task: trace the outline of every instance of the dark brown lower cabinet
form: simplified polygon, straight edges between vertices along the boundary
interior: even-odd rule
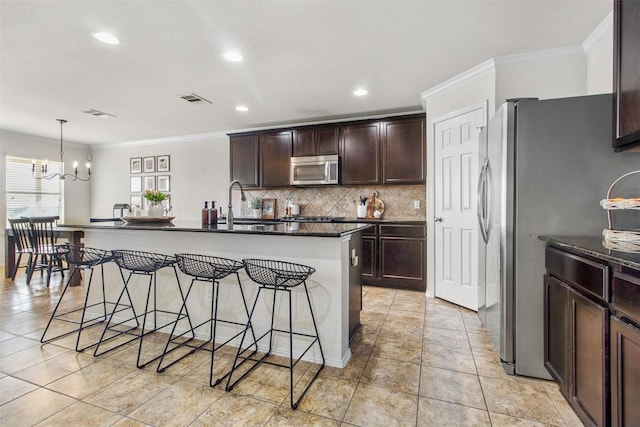
[[[609,278],[607,266],[594,260],[580,257],[548,247],[546,254],[546,262],[547,274],[544,280],[544,344],[545,366],[552,376],[558,383],[561,391],[583,423],[595,426],[607,426],[609,418],[608,368],[609,309],[607,300],[598,297],[603,294],[608,299],[608,286]]]
[[[374,226],[363,233],[363,270],[362,279],[364,284],[402,289],[426,291],[425,258],[425,225],[414,225],[386,223]]]
[[[565,396],[569,396],[569,377],[568,366],[570,354],[569,339],[569,332],[570,328],[568,323],[569,315],[568,311],[569,303],[569,287],[554,277],[545,274],[544,291],[544,329],[545,333],[544,352],[545,367],[559,385],[562,392]]]
[[[570,318],[569,323],[571,340],[570,347],[571,360],[570,364],[572,373],[569,390],[571,402],[582,420],[589,425],[603,426],[607,425],[608,392],[607,373],[607,355],[609,313],[606,307],[587,298],[574,290],[570,290],[569,294],[570,310]]]
[[[611,322],[611,410],[612,426],[640,426],[640,329],[613,316]]]

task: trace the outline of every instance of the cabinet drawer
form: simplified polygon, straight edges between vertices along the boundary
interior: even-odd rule
[[[424,238],[426,234],[425,231],[425,227],[420,225],[380,225],[380,237],[403,237]]]
[[[612,300],[614,310],[623,315],[627,316],[638,325],[640,325],[640,277],[631,276],[615,269],[613,273],[612,286]]]
[[[607,265],[578,256],[553,248],[547,248],[545,255],[545,263],[547,272],[561,279],[575,288],[582,290],[607,302],[609,301],[609,269]]]
[[[363,236],[376,236],[376,230],[377,226],[375,225],[372,226],[364,230],[363,231]]]

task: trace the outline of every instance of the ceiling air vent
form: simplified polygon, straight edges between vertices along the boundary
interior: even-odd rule
[[[107,118],[107,119],[111,118],[115,118],[116,116],[111,114],[94,109],[91,109],[82,111],[84,113],[98,117],[103,118]]]
[[[211,104],[212,102],[196,94],[192,93],[189,94],[179,95],[180,98],[191,103],[197,104],[202,103],[207,103]]]

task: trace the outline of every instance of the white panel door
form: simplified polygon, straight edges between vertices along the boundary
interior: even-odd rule
[[[484,125],[485,113],[483,107],[434,123],[434,193],[435,200],[434,211],[435,253],[435,296],[473,310],[478,310],[478,290],[477,286],[478,262],[478,234],[476,213],[479,140],[480,127]]]

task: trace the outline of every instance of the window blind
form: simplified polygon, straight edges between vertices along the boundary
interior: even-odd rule
[[[5,169],[6,173],[6,219],[24,216],[62,216],[64,181],[56,177],[50,180],[40,179],[34,179],[32,175],[32,159],[7,156]],[[61,173],[61,162],[48,161],[48,173]],[[36,175],[40,176],[41,165],[45,163],[43,159],[36,159]]]

